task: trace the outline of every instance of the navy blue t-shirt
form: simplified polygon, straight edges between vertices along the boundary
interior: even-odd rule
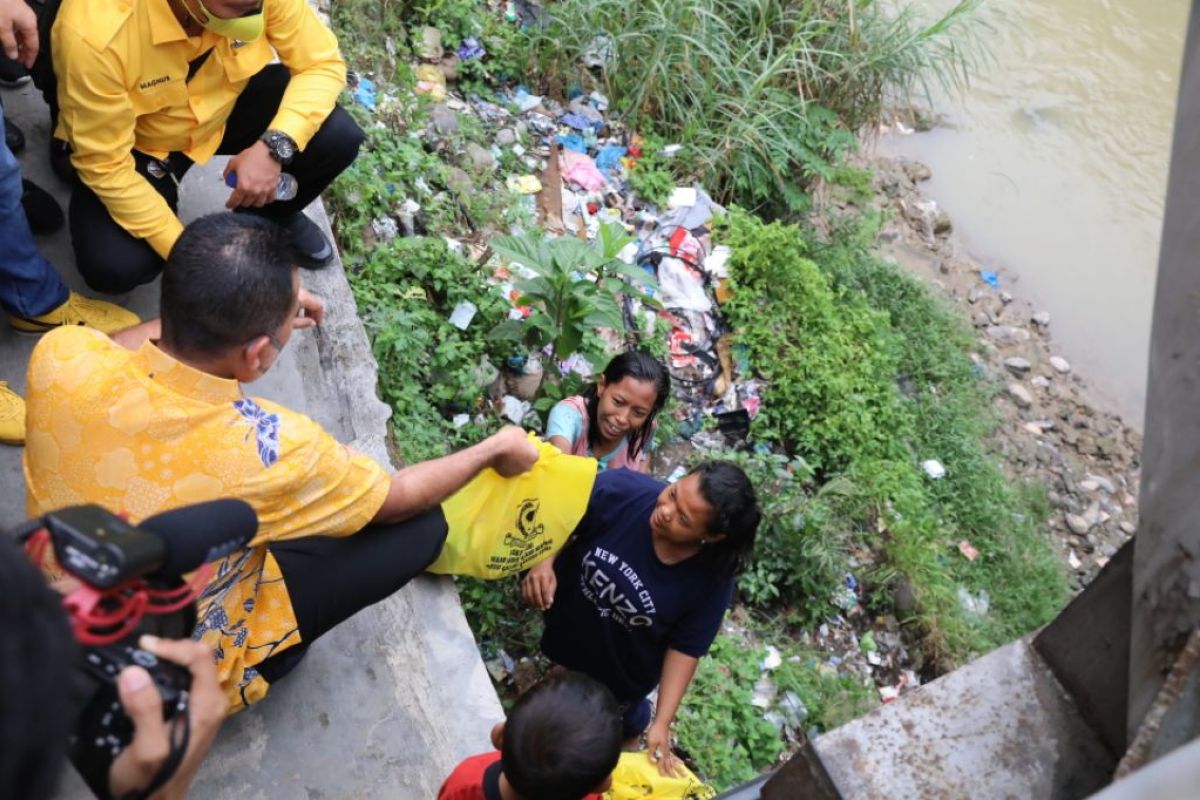
[[[670,566],[660,561],[654,551],[649,521],[658,497],[667,484],[625,468],[598,473],[586,514],[555,562],[557,586],[553,604],[546,614],[541,650],[552,661],[595,678],[607,686],[622,703],[641,699],[657,685],[668,648],[696,657],[706,655],[732,598],[733,580],[714,573],[701,557],[693,557]]]

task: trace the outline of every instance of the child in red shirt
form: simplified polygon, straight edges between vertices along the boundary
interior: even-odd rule
[[[492,741],[497,750],[465,759],[451,774],[440,789],[437,800],[600,800],[599,793],[608,789],[622,744],[620,711],[610,692],[597,681],[577,673],[562,673],[546,679],[517,699],[505,723],[499,723],[492,729]]]

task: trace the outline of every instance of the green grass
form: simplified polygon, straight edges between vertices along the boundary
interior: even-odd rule
[[[767,380],[763,413],[755,420],[754,435],[775,440],[800,459],[799,486],[810,498],[776,490],[766,503],[767,519],[760,547],[766,566],[755,565],[750,577],[779,589],[778,603],[825,613],[851,549],[869,548],[880,556],[861,576],[873,587],[873,603],[886,609],[897,581],[908,581],[917,599],[914,621],[922,632],[924,652],[938,670],[949,668],[1045,623],[1067,598],[1066,580],[1044,530],[1046,506],[1035,490],[1011,486],[986,442],[995,423],[987,401],[996,388],[977,375],[967,355],[972,342],[964,322],[919,282],[871,255],[872,228],[866,225],[836,230],[832,243],[810,245],[800,227],[760,221],[736,208],[716,236],[734,249],[731,268],[734,299],[724,308],[755,369]],[[981,617],[963,610],[958,588],[989,594],[991,610]],[[921,461],[933,458],[947,466],[947,477],[933,481],[921,471]],[[956,543],[966,538],[982,555],[973,563],[957,552]],[[749,597],[761,600],[769,593],[760,588]]]
[[[649,128],[686,145],[688,157],[672,166],[695,175],[716,198],[772,213],[807,208],[805,189],[812,178],[835,179],[842,154],[855,146],[855,132],[874,121],[886,100],[913,96],[935,83],[957,86],[965,82],[976,53],[968,22],[979,0],[963,0],[942,16],[926,22],[910,5],[891,14],[876,0],[651,0],[564,0],[547,6],[551,24],[535,36],[545,75],[596,81],[631,126]],[[580,57],[596,49],[597,37],[607,37],[609,59],[595,77],[581,66]]]

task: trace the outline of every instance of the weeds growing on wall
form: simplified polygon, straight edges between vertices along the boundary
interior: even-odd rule
[[[911,6],[894,7],[874,0],[649,0],[564,0],[547,6],[550,23],[536,38],[544,74],[596,82],[635,127],[651,128],[687,146],[688,158],[677,163],[698,178],[715,197],[774,214],[807,209],[806,187],[813,178],[831,180],[844,152],[854,146],[857,130],[876,119],[885,101],[913,96],[936,83],[959,85],[965,81],[975,53],[967,22],[979,0],[961,0],[941,17],[925,22]]]

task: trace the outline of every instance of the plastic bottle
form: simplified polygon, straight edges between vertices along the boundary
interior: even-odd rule
[[[298,190],[298,182],[294,176],[285,172],[281,172],[279,176],[275,195],[275,199],[279,201],[285,201],[290,200],[296,197]],[[231,188],[236,188],[237,182],[237,176],[236,172],[230,172],[225,178],[226,185]]]

